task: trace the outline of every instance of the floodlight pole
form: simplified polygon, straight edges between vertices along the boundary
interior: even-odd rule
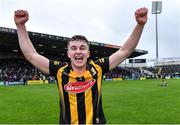
[[[159,52],[158,47],[158,26],[157,13],[155,14],[156,16],[155,15],[156,19],[156,58],[158,61],[159,55],[158,50]],[[156,6],[157,8],[157,5]]]
[[[162,9],[162,1],[153,1],[152,4],[152,14],[155,14],[156,26],[156,59],[158,62],[159,55],[158,50],[159,52],[158,47],[158,23],[157,14],[160,14]]]

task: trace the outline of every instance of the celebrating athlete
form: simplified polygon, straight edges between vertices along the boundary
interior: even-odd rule
[[[135,11],[135,18],[137,23],[133,31],[130,36],[120,49],[109,57],[105,57],[94,61],[92,60],[89,61],[88,58],[90,57],[89,42],[84,36],[78,35],[73,36],[68,42],[67,49],[68,47],[67,54],[70,59],[70,63],[60,62],[55,60],[51,60],[41,55],[36,51],[31,42],[28,35],[25,24],[29,20],[28,12],[24,10],[19,10],[15,11],[14,19],[17,29],[18,36],[19,42],[20,47],[26,59],[36,67],[43,72],[57,77],[60,100],[60,123],[67,124],[93,124],[97,123],[102,124],[107,123],[103,112],[102,103],[102,93],[101,95],[102,87],[102,77],[104,73],[116,67],[128,57],[133,51],[137,45],[141,35],[144,27],[147,21],[147,17],[148,9],[146,8],[141,8]]]

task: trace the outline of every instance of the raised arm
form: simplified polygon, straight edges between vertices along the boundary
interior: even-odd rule
[[[131,35],[130,36],[120,49],[109,57],[110,65],[110,69],[112,69],[116,67],[128,57],[133,51],[137,45],[139,41],[141,35],[145,24],[146,24],[147,20],[147,16],[148,10],[147,8],[141,8],[137,10],[136,9],[135,16],[137,23]]]
[[[32,43],[31,42],[27,32],[25,24],[28,20],[29,19],[28,14],[28,12],[24,10],[17,10],[14,15],[14,19],[17,29],[18,36],[19,42],[20,47],[22,52],[27,60],[40,70],[45,73],[49,74],[49,59],[48,59],[45,57],[37,53]]]

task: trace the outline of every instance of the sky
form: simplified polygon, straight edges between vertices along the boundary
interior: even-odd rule
[[[13,18],[15,10],[19,9],[23,9],[29,11],[29,20],[26,24],[27,30],[30,31],[55,35],[67,37],[72,37],[73,35],[80,34],[86,36],[88,40],[92,41],[117,45],[121,46],[126,40],[130,35],[134,28],[136,24],[134,13],[138,8],[145,7],[149,9],[148,16],[148,21],[145,26],[140,40],[138,45],[136,49],[148,50],[148,54],[138,57],[139,58],[153,59],[156,58],[156,30],[155,15],[151,13],[152,4],[152,0],[0,0],[0,26],[10,28],[16,28]],[[165,58],[180,57],[180,0],[162,0],[162,13],[157,15],[158,25],[158,41],[159,49],[158,53],[160,58]]]

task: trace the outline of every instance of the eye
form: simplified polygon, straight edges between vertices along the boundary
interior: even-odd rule
[[[70,49],[71,50],[75,50],[78,49],[74,46],[71,46]]]
[[[87,47],[83,45],[83,46],[80,47],[80,50],[86,50],[87,48]]]

